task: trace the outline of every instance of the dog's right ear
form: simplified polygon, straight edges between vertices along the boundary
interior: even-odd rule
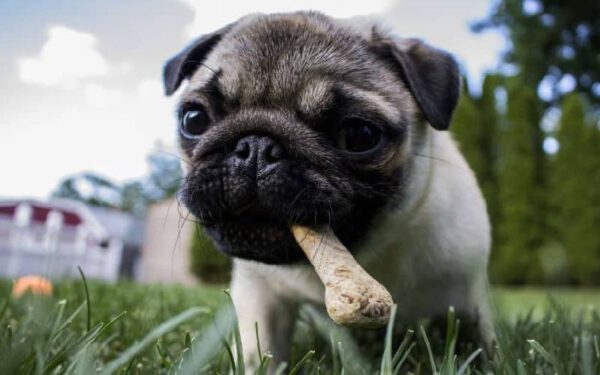
[[[195,40],[183,50],[165,63],[163,70],[163,81],[165,93],[168,96],[173,94],[180,85],[183,80],[189,78],[203,62],[208,54],[228,31],[232,28],[233,24],[230,24],[212,33],[204,35]]]

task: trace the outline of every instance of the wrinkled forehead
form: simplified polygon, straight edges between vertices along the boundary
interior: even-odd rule
[[[220,90],[223,96],[241,106],[271,105],[289,108],[291,104],[303,111],[310,113],[318,109],[332,99],[332,90],[334,86],[370,100],[393,118],[398,104],[391,99],[401,96],[399,89],[402,85],[369,48],[369,43],[365,37],[338,25],[329,19],[298,14],[273,16],[254,16],[241,21],[222,40],[190,80],[189,91],[198,90],[217,77]]]

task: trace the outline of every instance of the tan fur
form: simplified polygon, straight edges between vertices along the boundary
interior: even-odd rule
[[[207,131],[203,138],[213,139],[235,133],[232,129],[240,124],[250,124],[262,134],[272,132],[294,146],[301,145],[306,156],[321,152],[325,161],[333,153],[316,147],[317,131],[301,123],[295,115],[299,112],[310,117],[323,110],[331,95],[331,86],[336,84],[364,108],[371,109],[405,132],[380,158],[362,168],[391,176],[404,169],[410,172],[398,197],[391,197],[388,205],[377,214],[366,239],[359,248],[351,249],[362,267],[389,290],[397,303],[399,319],[405,321],[445,314],[449,306],[470,316],[479,317],[481,331],[490,342],[493,335],[487,292],[487,265],[490,248],[490,229],[485,203],[473,174],[448,132],[435,131],[424,119],[423,105],[387,60],[376,58],[370,47],[376,43],[396,47],[399,53],[410,52],[428,62],[431,56],[445,56],[415,40],[397,38],[368,19],[335,20],[317,13],[295,13],[284,15],[250,15],[234,24],[193,74],[180,100],[208,101],[201,90],[219,69],[219,83],[226,103],[234,102],[237,110],[221,123],[220,128]],[[256,358],[255,325],[257,321],[262,349],[271,351],[278,361],[288,357],[294,306],[304,301],[323,304],[323,288],[313,269],[306,265],[269,265],[235,258],[231,289],[238,314],[246,358]],[[295,44],[306,48],[282,48],[267,38],[274,25],[284,30],[295,30]],[[444,115],[433,113],[438,129],[444,128]],[[434,75],[436,87],[448,75],[443,71]],[[419,89],[431,82],[415,82]]]

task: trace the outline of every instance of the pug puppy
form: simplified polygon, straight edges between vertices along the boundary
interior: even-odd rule
[[[180,197],[221,250],[235,259],[231,289],[238,315],[246,359],[256,356],[255,321],[258,325],[260,344],[279,360],[288,358],[295,307],[299,301],[323,302],[323,287],[289,230],[294,223],[310,226],[329,225],[362,266],[391,292],[398,307],[398,318],[403,321],[446,315],[450,305],[466,318],[476,321],[483,336],[490,339],[492,332],[487,293],[486,271],[490,247],[490,229],[486,208],[475,177],[447,131],[460,93],[459,68],[451,55],[417,40],[397,38],[375,23],[363,19],[337,20],[316,12],[300,12],[287,14],[249,15],[210,34],[199,37],[164,65],[165,94],[172,95],[185,80],[178,106],[180,145],[189,162]]]

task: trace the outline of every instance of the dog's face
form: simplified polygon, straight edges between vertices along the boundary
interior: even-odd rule
[[[459,78],[456,64],[450,56],[412,39],[396,43],[373,27],[363,34],[318,13],[277,14],[246,17],[214,33],[201,37],[167,63],[164,72],[166,92],[171,95],[184,79],[190,81],[180,99],[178,111],[181,146],[189,161],[188,173],[181,191],[182,201],[203,225],[222,251],[233,256],[275,264],[294,262],[304,258],[289,229],[291,222],[311,226],[328,224],[349,249],[367,234],[375,216],[387,207],[402,200],[403,187],[411,176],[411,153],[419,143],[421,123],[426,121],[439,130],[447,129],[459,93]]]

